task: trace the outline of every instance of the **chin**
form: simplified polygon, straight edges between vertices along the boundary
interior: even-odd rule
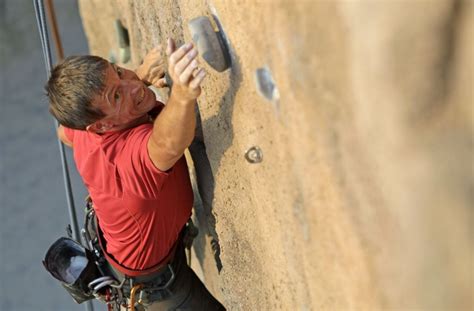
[[[154,109],[156,106],[156,102],[155,100],[151,101],[151,99],[148,103],[147,101],[145,108],[144,106],[145,113],[147,113]]]

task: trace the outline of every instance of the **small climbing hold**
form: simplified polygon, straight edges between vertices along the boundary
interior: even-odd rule
[[[117,61],[117,59],[114,51],[112,50],[109,51],[108,61],[111,63],[115,64]]]
[[[255,77],[257,90],[260,95],[268,100],[274,102],[279,100],[280,95],[278,89],[275,84],[270,70],[265,67],[261,67],[263,68],[258,68],[255,72]]]
[[[263,153],[261,149],[257,146],[253,146],[246,151],[245,156],[245,157],[248,162],[253,164],[262,162],[263,160]]]

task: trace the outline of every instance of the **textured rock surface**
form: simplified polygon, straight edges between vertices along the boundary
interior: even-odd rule
[[[145,53],[171,36],[181,43],[190,40],[186,22],[195,17],[216,15],[227,36],[232,58],[232,69],[220,74],[207,67],[209,73],[199,103],[203,144],[197,143],[191,150],[203,196],[196,208],[201,233],[196,249],[195,269],[202,270],[205,283],[230,310],[378,310],[383,309],[460,310],[472,307],[472,175],[473,5],[471,1],[363,1],[359,2],[299,1],[172,1],[80,0],[80,9],[92,53],[107,57],[112,49],[118,50],[112,22],[119,18],[130,33],[132,60],[127,66],[136,67]],[[271,74],[280,95],[270,101],[259,95],[254,74],[258,68],[267,68]],[[244,158],[245,150],[258,145],[263,152],[263,163],[250,165]]]

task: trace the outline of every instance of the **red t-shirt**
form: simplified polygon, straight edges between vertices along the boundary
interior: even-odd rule
[[[75,162],[92,199],[97,216],[107,244],[107,253],[113,256],[117,262],[130,269],[140,270],[149,268],[157,264],[168,255],[180,232],[190,216],[193,203],[193,194],[186,162],[184,156],[167,172],[161,171],[155,167],[148,155],[147,143],[152,131],[152,124],[144,124],[134,128],[102,135],[65,128],[65,134],[72,143]]]

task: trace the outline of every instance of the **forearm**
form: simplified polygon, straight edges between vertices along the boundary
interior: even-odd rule
[[[153,131],[150,138],[155,145],[172,157],[180,157],[191,143],[194,137],[196,124],[195,109],[196,100],[183,100],[172,92],[168,102],[156,119],[153,126]]]

